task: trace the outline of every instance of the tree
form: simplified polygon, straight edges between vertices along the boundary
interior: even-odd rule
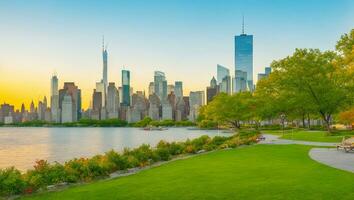
[[[241,128],[241,121],[246,121],[252,119],[252,113],[250,112],[251,108],[251,104],[252,94],[248,92],[242,92],[232,95],[228,95],[225,93],[221,93],[214,98],[203,110],[203,114],[206,119],[210,119],[215,121],[219,123],[224,123],[229,125],[234,128]]]
[[[334,52],[328,51],[322,52],[317,49],[296,49],[293,55],[272,63],[272,68],[279,73],[278,86],[284,96],[289,95],[295,104],[310,105],[304,108],[309,108],[319,114],[325,123],[328,131],[330,131],[330,124],[332,115],[340,111],[344,107],[349,104],[350,99],[349,98],[351,92],[347,83],[350,77],[348,76],[346,67],[343,65],[336,64],[340,57]]]
[[[339,115],[339,121],[345,124],[350,126],[352,129],[352,124],[354,124],[354,107],[350,109],[351,110],[341,112]]]

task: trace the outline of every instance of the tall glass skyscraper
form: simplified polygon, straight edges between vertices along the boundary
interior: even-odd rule
[[[122,105],[126,106],[130,106],[130,71],[126,70],[122,70]]]
[[[219,85],[226,76],[230,76],[230,74],[229,69],[221,65],[217,64],[217,82]]]
[[[166,100],[167,96],[167,83],[165,75],[165,73],[160,71],[155,71],[154,74],[154,80],[155,94],[159,97],[160,101],[162,101]]]
[[[180,98],[184,97],[183,96],[183,85],[182,81],[175,81],[175,94],[177,99]]]
[[[235,77],[237,77],[236,73],[236,69],[247,73],[247,88],[252,91],[254,87],[253,86],[253,35],[248,35],[243,32],[242,30],[242,34],[238,36],[235,36],[235,41],[234,39],[235,45]],[[236,83],[237,85],[237,80]]]

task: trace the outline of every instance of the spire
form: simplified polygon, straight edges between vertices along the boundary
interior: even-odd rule
[[[102,41],[102,46],[103,52],[105,50],[104,43],[104,36],[103,34]]]
[[[244,15],[242,15],[242,34],[246,34],[244,32]]]

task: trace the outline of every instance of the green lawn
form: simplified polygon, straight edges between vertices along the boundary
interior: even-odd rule
[[[278,135],[282,136],[279,138],[283,139],[298,140],[307,141],[328,142],[341,142],[343,137],[353,136],[354,132],[352,131],[342,131],[333,133],[330,135],[326,134],[329,132],[325,131],[317,131],[297,130],[288,130],[284,131],[284,135],[283,137],[283,132],[280,130],[264,130],[263,133],[274,134],[274,135]]]
[[[193,199],[289,199],[354,199],[354,174],[323,165],[310,159],[308,153],[311,147],[298,145],[256,145],[242,148],[215,152],[198,156],[184,160],[180,160],[130,176],[107,181],[103,181],[75,187],[59,192],[46,193],[29,197],[29,199],[82,199],[86,200],[95,199],[122,199],[127,200],[134,199],[138,200],[145,199],[174,199],[178,200]]]

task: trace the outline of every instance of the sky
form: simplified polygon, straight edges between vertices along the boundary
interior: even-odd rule
[[[119,0],[111,1],[77,0],[73,1],[35,0],[0,0],[0,103],[7,102],[19,108],[23,101],[27,107],[32,99],[35,102],[50,94],[50,78],[55,72],[58,76],[60,89],[65,81],[73,81],[81,88],[84,108],[88,107],[96,82],[102,79],[102,36],[104,35],[108,50],[108,80],[121,85],[121,69],[131,70],[131,84],[134,90],[147,90],[149,82],[153,80],[154,70],[164,71],[169,84],[177,80],[183,81],[185,95],[194,90],[205,90],[212,77],[216,75],[216,64],[222,64],[234,72],[234,37],[242,32],[242,14],[245,19],[245,33],[254,35],[254,80],[272,61],[291,55],[295,48],[318,48],[322,50],[333,50],[340,36],[354,28],[354,1],[350,0],[236,0],[232,1],[226,0]]]

